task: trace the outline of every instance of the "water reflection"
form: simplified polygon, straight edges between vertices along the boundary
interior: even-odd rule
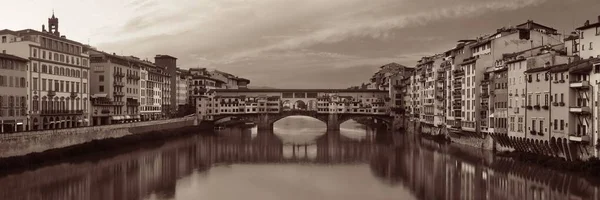
[[[375,140],[368,137],[351,138],[348,133],[334,132],[317,134],[313,141],[302,143],[285,142],[283,134],[271,132],[259,132],[249,129],[232,129],[224,131],[219,137],[191,137],[168,142],[162,146],[152,149],[141,149],[93,162],[49,166],[32,171],[0,177],[0,199],[115,199],[120,200],[159,199],[360,199],[482,200],[527,199],[598,199],[598,187],[579,177],[532,166],[493,156],[484,152],[456,146],[444,146],[399,134],[391,134],[370,130],[363,135],[376,135]],[[389,141],[385,143],[376,142],[379,140]]]
[[[387,181],[391,184],[401,184],[410,190],[413,195],[422,200],[477,200],[481,199],[498,200],[511,200],[515,199],[538,200],[563,199],[576,200],[595,200],[600,199],[600,191],[597,184],[592,183],[578,176],[518,162],[510,159],[495,157],[488,152],[481,151],[465,147],[437,145],[429,141],[415,140],[406,140],[404,144],[395,149],[394,153],[376,152],[382,154],[374,156],[370,166],[375,175]]]

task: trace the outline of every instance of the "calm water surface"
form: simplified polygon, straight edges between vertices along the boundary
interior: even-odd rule
[[[458,146],[441,146],[431,142],[408,137],[403,134],[390,134],[364,127],[352,122],[343,124],[340,132],[325,132],[325,125],[318,121],[299,117],[289,117],[278,122],[273,132],[258,132],[254,129],[240,130],[224,130],[219,137],[205,137],[197,136],[169,141],[159,146],[140,148],[134,151],[108,155],[100,160],[89,157],[89,161],[48,166],[24,173],[3,175],[0,179],[0,199],[83,199],[155,200],[162,199],[184,200],[201,199],[299,199],[352,199],[461,200],[477,200],[481,199],[500,200],[524,199],[539,200],[563,199],[584,200],[600,199],[599,187],[577,176],[523,164],[502,158],[496,158],[485,152]]]

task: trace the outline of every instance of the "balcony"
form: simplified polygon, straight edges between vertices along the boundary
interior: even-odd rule
[[[124,92],[114,92],[114,96],[124,96]]]
[[[589,81],[574,81],[570,82],[570,88],[580,89],[584,89],[589,87],[590,85]]]
[[[553,102],[552,105],[556,107],[560,104],[557,102]]]
[[[83,110],[47,110],[42,110],[40,113],[40,115],[44,116],[61,115],[79,115],[83,114]]]
[[[126,75],[124,73],[120,72],[115,72],[114,75],[116,77],[123,77]]]
[[[137,80],[141,79],[140,78],[140,76],[139,75],[131,74],[127,74],[127,78]]]
[[[534,105],[533,108],[537,110],[540,110],[541,109],[540,105]]]
[[[525,107],[527,108],[525,109],[532,110],[533,108],[533,107],[529,105]]]
[[[128,106],[140,106],[140,103],[135,101],[127,101],[126,104]]]
[[[115,81],[113,84],[114,86],[119,87],[123,87],[124,85],[125,84],[121,81]]]
[[[51,97],[56,96],[56,91],[48,91],[47,94],[47,96]]]
[[[569,136],[569,140],[573,142],[589,142],[590,140],[590,136],[588,135],[580,135],[572,134],[570,135]]]
[[[548,110],[549,108],[549,106],[545,105],[541,107],[543,108],[541,109]]]
[[[579,114],[589,114],[591,111],[592,110],[588,107],[580,107],[574,106],[569,108],[569,112]]]
[[[76,92],[70,92],[70,97],[72,98],[76,98],[78,95],[78,93]]]

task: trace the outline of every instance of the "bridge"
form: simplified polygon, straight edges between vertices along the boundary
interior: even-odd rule
[[[272,130],[275,122],[288,116],[308,116],[319,120],[327,124],[327,129],[335,131],[340,129],[340,124],[350,119],[367,118],[371,119],[376,123],[385,125],[391,129],[393,124],[393,118],[390,114],[390,100],[388,91],[376,90],[357,90],[341,89],[337,90],[325,89],[237,89],[235,90],[216,90],[208,91],[197,100],[197,115],[201,120],[214,122],[227,118],[237,118],[254,122],[260,130]]]

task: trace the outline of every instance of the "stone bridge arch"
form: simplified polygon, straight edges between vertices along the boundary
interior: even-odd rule
[[[389,128],[393,128],[393,117],[389,116],[383,116],[373,115],[365,116],[367,115],[348,114],[340,114],[342,115],[338,117],[338,123],[341,124],[347,121],[352,119],[353,120],[364,118],[370,118],[375,119],[381,122]]]

